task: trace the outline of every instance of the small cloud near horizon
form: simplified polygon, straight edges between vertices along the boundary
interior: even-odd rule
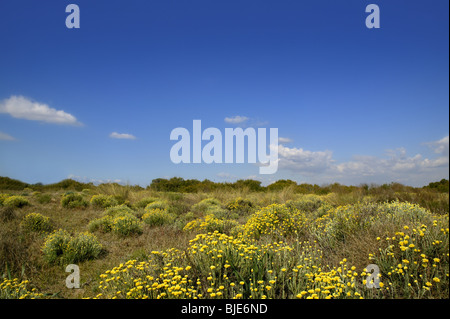
[[[112,132],[109,136],[110,138],[119,139],[124,139],[135,140],[136,138],[135,136],[131,134],[123,133]]]
[[[287,143],[292,143],[293,141],[292,139],[283,137],[279,137],[278,141],[280,144]]]
[[[250,119],[249,118],[245,116],[241,116],[237,115],[238,116],[230,117],[225,117],[225,119],[224,119],[226,123],[235,124],[240,124],[245,122]]]

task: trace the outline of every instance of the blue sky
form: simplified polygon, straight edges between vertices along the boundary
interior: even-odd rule
[[[118,181],[146,186],[156,177],[176,177],[230,181],[242,178],[255,178],[267,184],[281,178],[320,184],[337,182],[347,184],[400,182],[408,185],[421,186],[449,176],[449,73],[449,4],[447,0],[423,1],[378,0],[276,1],[272,0],[156,1],[60,1],[2,0],[0,6],[0,174],[32,183],[51,183],[70,177],[84,181]],[[168,153],[175,142],[168,139],[173,128],[184,127],[192,131],[193,119],[201,119],[203,127],[225,128],[238,126],[276,128],[283,139],[279,149],[279,168],[275,175],[260,175],[255,164],[173,164]],[[375,2],[380,8],[381,29],[367,29],[365,6]],[[66,29],[66,5],[76,3],[80,9],[80,29]],[[224,120],[240,116],[241,123],[231,123]]]

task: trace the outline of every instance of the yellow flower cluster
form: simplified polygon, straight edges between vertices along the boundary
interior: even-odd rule
[[[308,220],[303,212],[297,209],[287,207],[283,204],[272,204],[254,213],[247,222],[244,227],[243,236],[247,238],[259,239],[261,236],[266,235],[276,238],[281,238],[300,233],[308,227]]]
[[[449,237],[448,220],[448,216],[441,216],[436,218],[431,227],[421,224],[416,227],[405,225],[401,231],[395,232],[395,235],[381,240],[380,246],[378,254],[372,254],[370,257],[375,263],[383,266],[381,270],[386,274],[388,287],[393,286],[405,287],[401,292],[402,296],[408,298],[422,298],[425,294],[433,296],[433,294],[439,294],[445,288],[448,292],[449,276]]]
[[[254,299],[277,298],[330,299],[339,298],[351,299],[374,298],[418,298],[448,295],[449,271],[449,240],[448,215],[436,216],[416,205],[395,202],[379,204],[375,203],[350,205],[322,210],[320,214],[305,213],[295,207],[277,204],[270,205],[252,214],[245,224],[235,228],[234,235],[224,234],[220,225],[224,220],[208,215],[187,224],[184,230],[198,230],[207,232],[198,234],[189,242],[189,246],[183,251],[173,249],[151,252],[148,261],[131,260],[101,275],[99,298],[228,298],[249,298]],[[325,265],[321,247],[329,248],[339,242],[344,243],[348,235],[362,230],[366,233],[374,233],[373,241],[379,250],[368,256],[367,264],[373,263],[379,266],[379,287],[373,289],[366,287],[367,280],[373,280],[374,275],[350,265],[345,258],[337,265]],[[221,229],[208,232],[210,227]],[[308,234],[311,241],[304,240]]]
[[[18,277],[11,280],[5,278],[0,284],[0,299],[31,299],[44,298],[43,294],[37,292],[36,288],[32,288],[31,290],[28,290],[27,285],[30,282],[27,280],[19,281]]]
[[[189,222],[184,226],[183,231],[197,231],[210,232],[214,231],[225,232],[230,230],[234,227],[239,226],[238,222],[234,220],[224,219],[215,218],[213,214],[209,214],[202,218],[195,219]]]
[[[183,252],[173,249],[164,252],[154,251],[148,261],[139,262],[131,260],[102,274],[99,288],[101,292],[96,298],[187,298],[191,299],[204,298],[225,298],[229,299],[248,298],[255,299],[278,298],[363,298],[363,283],[360,279],[355,267],[348,267],[344,258],[339,267],[322,266],[322,252],[312,243],[295,241],[292,245],[282,241],[258,245],[247,242],[241,238],[237,238],[217,232],[198,235],[190,241],[189,247]]]

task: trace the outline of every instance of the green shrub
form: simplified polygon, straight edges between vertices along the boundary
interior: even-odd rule
[[[295,208],[302,211],[307,212],[313,212],[315,211],[324,204],[326,203],[320,196],[314,195],[305,195],[304,197],[299,200],[291,200],[287,202],[286,201],[286,206],[290,208]]]
[[[228,203],[226,206],[227,209],[240,215],[248,214],[254,211],[256,207],[255,206],[251,201],[246,199],[243,199],[240,197]]]
[[[151,197],[147,197],[145,198],[144,198],[135,203],[135,207],[140,208],[144,208],[149,204],[154,202],[158,200],[159,199]]]
[[[99,242],[95,235],[85,232],[86,233],[81,233],[71,239],[68,244],[66,249],[63,254],[63,260],[67,263],[76,263],[82,261],[94,259],[98,257],[102,251],[102,246]]]
[[[145,210],[148,211],[152,210],[153,209],[166,209],[168,208],[168,204],[167,201],[162,200],[159,200],[155,201],[146,205]]]
[[[12,195],[8,194],[1,193],[0,196],[0,206],[3,206],[4,201],[9,197]]]
[[[220,219],[216,218],[212,215],[207,215],[203,218],[199,218],[191,221],[187,223],[183,229],[183,231],[199,231],[212,232],[217,231],[221,233],[228,233],[235,227],[239,225],[239,224],[236,220]]]
[[[120,236],[127,236],[133,234],[142,234],[142,225],[138,218],[133,215],[134,211],[124,205],[118,206],[112,207],[106,210],[104,216],[100,218],[92,220],[88,225],[88,229],[92,232],[96,231],[100,231],[105,233],[112,232]]]
[[[46,204],[50,202],[51,202],[52,198],[50,194],[36,194],[35,197],[39,204]]]
[[[151,226],[160,226],[173,223],[177,217],[173,214],[169,213],[164,208],[164,210],[156,208],[148,211],[142,216],[142,220],[147,224]]]
[[[208,198],[202,200],[196,204],[194,204],[191,208],[192,211],[198,213],[202,213],[206,215],[210,214],[210,211],[214,209],[221,208],[221,202],[218,200],[214,198]]]
[[[134,234],[141,234],[142,232],[142,225],[140,221],[136,217],[129,215],[123,215],[115,217],[112,221],[112,223],[111,228],[112,232],[120,236],[128,236]]]
[[[62,263],[74,263],[86,260],[94,259],[98,257],[102,250],[102,246],[94,235],[89,233],[81,233],[74,237],[72,237],[66,230],[59,229],[47,237],[42,249],[45,260],[50,263],[54,263],[58,261]]]
[[[237,219],[239,216],[237,212],[238,211],[231,211],[217,206],[215,207],[211,207],[207,210],[209,215],[213,215],[215,218],[222,219]]]
[[[273,204],[263,208],[251,215],[244,227],[244,231],[243,235],[248,238],[258,239],[262,236],[266,236],[275,239],[279,239],[290,236],[297,236],[305,234],[308,228],[308,219],[303,212],[295,208],[288,207],[284,204]]]
[[[64,253],[67,249],[68,244],[71,239],[70,234],[66,230],[60,229],[51,234],[47,237],[43,246],[42,250],[45,260],[50,263],[53,263],[63,256]]]
[[[63,195],[61,199],[61,203],[62,207],[67,208],[84,208],[88,206],[88,202],[87,201],[83,199],[82,195],[74,193],[67,193]]]
[[[53,227],[49,217],[41,215],[42,214],[36,213],[30,213],[24,217],[20,224],[23,231],[28,232],[46,233],[51,231]]]
[[[23,196],[19,196],[13,195],[14,196],[10,196],[3,201],[3,205],[6,206],[18,208],[21,208],[30,204],[28,200],[24,197]]]
[[[125,214],[134,215],[135,213],[135,211],[129,207],[123,204],[124,205],[119,205],[110,207],[105,210],[105,215],[112,216],[110,217],[115,217],[121,215],[127,215]]]
[[[103,216],[103,217],[90,221],[88,225],[88,230],[91,232],[100,231],[104,233],[106,233],[111,232],[112,228],[112,223],[114,218],[110,216]]]
[[[99,194],[97,195],[93,195],[90,201],[90,203],[94,206],[98,207],[105,208],[118,205],[118,202],[116,198],[113,197],[115,196],[109,195]]]
[[[84,189],[80,192],[85,195],[89,195],[92,194],[92,190],[90,189]]]

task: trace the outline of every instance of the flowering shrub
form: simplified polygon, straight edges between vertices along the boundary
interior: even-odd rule
[[[120,236],[127,236],[133,234],[142,234],[142,224],[137,217],[133,215],[134,211],[130,208],[125,205],[121,205],[108,208],[105,212],[103,217],[96,219],[92,220],[88,225],[89,231],[93,232],[98,230],[105,233],[112,232]]]
[[[51,234],[47,237],[43,246],[42,251],[44,255],[44,258],[47,262],[52,263],[59,261],[62,263],[74,263],[86,260],[97,258],[102,250],[102,246],[94,235],[89,233],[81,233],[74,237],[72,237],[67,231],[60,229]]]
[[[134,215],[135,213],[135,211],[126,205],[122,204],[122,205],[113,206],[106,209],[104,214],[108,216],[115,217],[121,215],[127,215],[125,214]]]
[[[413,227],[405,225],[401,231],[398,231],[393,234],[384,238],[378,238],[380,245],[378,252],[375,252],[368,257],[376,264],[379,265],[381,272],[385,278],[386,288],[386,293],[389,297],[396,298],[419,298],[430,297],[439,298],[440,296],[449,294],[449,221],[447,216],[438,216],[430,227],[423,224]]]
[[[38,213],[31,213],[27,215],[26,215],[21,222],[21,228],[26,232],[32,232],[45,233],[51,231],[53,227],[50,221],[50,218],[42,215]]]
[[[240,215],[244,215],[253,212],[256,207],[255,206],[250,200],[247,200],[240,197],[239,197],[233,201],[229,202],[226,206],[227,209]]]
[[[297,209],[293,208],[289,208],[283,204],[273,204],[263,208],[252,215],[244,226],[243,236],[247,238],[258,239],[262,236],[268,236],[277,239],[292,235],[298,235],[304,232],[308,226],[308,220],[304,213]]]
[[[4,201],[9,197],[11,196],[11,195],[3,193],[0,193],[0,206],[3,206]]]
[[[145,206],[145,211],[149,211],[153,209],[166,209],[168,206],[167,202],[163,200],[157,200],[150,203]]]
[[[202,214],[207,215],[211,213],[211,210],[218,209],[216,208],[221,208],[221,204],[220,201],[214,198],[208,198],[202,200],[191,207],[191,211],[199,213],[204,213]]]
[[[239,224],[237,221],[225,219],[220,219],[216,218],[212,215],[207,215],[203,218],[199,218],[189,222],[184,226],[183,231],[201,231],[210,232],[217,231],[223,233],[228,233],[231,229]]]
[[[23,196],[15,195],[11,196],[10,196],[3,200],[3,205],[6,206],[18,208],[21,208],[30,204],[28,200]]]
[[[147,212],[142,216],[142,220],[147,224],[151,226],[160,226],[173,223],[176,219],[176,215],[169,213],[166,209],[162,209],[156,208],[155,209],[147,210]]]
[[[144,208],[149,204],[154,202],[158,200],[159,199],[151,197],[147,197],[145,198],[144,198],[135,203],[135,207],[140,208]]]
[[[19,281],[19,278],[9,279],[4,278],[0,285],[0,299],[37,299],[45,297],[43,294],[37,292],[36,288],[28,289],[27,286],[30,282],[27,280]]]
[[[61,199],[61,203],[62,207],[69,208],[84,208],[88,206],[88,201],[84,200],[82,195],[74,193],[67,193],[63,195]]]
[[[254,299],[277,298],[307,298],[311,299],[326,298],[363,298],[363,286],[354,267],[347,266],[345,258],[338,267],[321,267],[322,252],[308,242],[302,243],[296,241],[290,245],[284,242],[256,245],[247,243],[240,239],[217,232],[205,234],[199,234],[191,241],[188,249],[184,252],[173,249],[152,252],[149,261],[138,262],[133,259],[100,275],[100,292],[95,298],[156,298],[186,298],[231,299],[250,298]]]
[[[116,234],[120,236],[127,236],[133,234],[141,234],[142,232],[142,224],[139,220],[139,219],[134,216],[130,215],[121,215],[114,218],[113,218],[111,226],[111,231]]]
[[[66,230],[60,229],[55,231],[47,237],[43,246],[42,251],[44,255],[44,259],[49,263],[53,263],[63,256],[67,248],[68,244],[71,239],[70,235]]]
[[[93,195],[90,200],[90,202],[93,206],[103,208],[105,208],[118,205],[118,201],[111,195],[97,194],[99,195]]]

